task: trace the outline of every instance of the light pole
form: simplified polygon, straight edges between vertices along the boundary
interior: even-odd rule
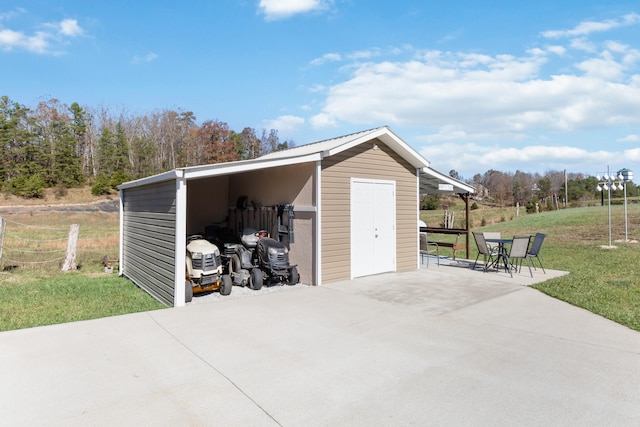
[[[623,185],[622,182],[624,177],[620,174],[617,178],[609,174],[609,166],[607,166],[607,171],[602,177],[598,173],[595,178],[599,181],[596,188],[597,191],[607,191],[608,197],[608,243],[609,241],[608,247],[611,248],[612,244],[611,213],[611,191],[618,189],[623,189]],[[616,182],[616,178],[619,179],[620,182]]]
[[[625,230],[625,241],[629,241],[628,237],[627,204],[627,197],[626,186],[627,182],[633,181],[633,171],[625,168],[618,171],[618,177],[622,177],[624,190],[624,208]]]

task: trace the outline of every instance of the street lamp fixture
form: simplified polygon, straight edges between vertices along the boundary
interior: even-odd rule
[[[625,168],[618,171],[618,176],[622,178],[624,193],[624,207],[625,229],[625,241],[629,241],[628,235],[627,206],[627,192],[626,190],[627,182],[631,182],[633,179],[633,171]]]
[[[617,177],[610,174],[609,170],[609,166],[607,166],[607,172],[602,175],[598,174],[596,176],[598,183],[596,187],[596,191],[607,191],[608,201],[608,243],[609,241],[608,247],[612,248],[611,210],[611,192],[616,190],[626,188],[623,183],[624,181],[624,177],[621,173]]]

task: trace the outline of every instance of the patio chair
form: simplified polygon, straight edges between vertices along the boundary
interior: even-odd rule
[[[544,240],[547,234],[541,233],[536,233],[533,240],[531,247],[528,251],[528,257],[532,258],[532,262],[535,270],[535,264],[533,261],[533,258],[536,258],[540,264],[544,274],[546,273],[539,257],[540,250]]]
[[[485,239],[501,239],[501,233],[499,232],[483,232],[483,235]],[[499,247],[498,243],[487,242],[487,245],[491,251],[497,251]]]
[[[520,261],[520,264],[524,258],[527,262],[531,277],[533,277],[531,266],[530,258],[528,249],[529,249],[530,235],[521,235],[519,236],[514,236],[508,256],[507,264],[509,267],[509,271],[512,278],[513,274],[512,270],[515,268],[517,272],[517,262]]]
[[[483,233],[479,232],[473,232],[474,237],[478,251],[474,264],[472,268],[475,269],[480,255],[483,255],[484,260],[484,264],[483,271],[487,271],[488,267],[494,259],[495,255],[497,255],[497,248],[492,250],[488,246]]]
[[[420,244],[420,249],[421,263],[426,256],[427,264],[427,268],[429,265],[429,259],[431,254],[435,252],[438,266],[440,265],[439,260],[439,247],[437,243],[427,239],[427,232],[419,232]]]

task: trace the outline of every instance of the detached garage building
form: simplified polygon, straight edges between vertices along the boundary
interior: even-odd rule
[[[472,193],[471,187],[429,168],[430,163],[386,127],[374,129],[277,152],[252,160],[183,168],[123,184],[119,187],[121,204],[120,245],[120,272],[166,305],[184,306],[185,245],[187,235],[202,234],[209,225],[224,222],[237,234],[245,227],[268,229],[274,238],[284,224],[288,232],[284,237],[290,249],[290,261],[298,266],[302,282],[315,285],[385,272],[414,270],[419,268],[418,233],[419,196],[421,188],[433,192],[438,188],[451,192]],[[288,216],[282,214],[282,206],[287,206]]]

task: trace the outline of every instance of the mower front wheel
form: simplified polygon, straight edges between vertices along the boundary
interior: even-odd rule
[[[300,279],[297,267],[296,268],[295,266],[290,269],[289,276],[288,284],[290,285],[294,285],[298,283]]]
[[[223,275],[222,278],[222,284],[220,290],[220,294],[224,296],[226,296],[230,294],[232,289],[233,284],[230,275]]]
[[[251,288],[254,290],[259,290],[262,288],[263,284],[263,274],[260,268],[256,267],[251,270],[250,276],[251,280]]]

